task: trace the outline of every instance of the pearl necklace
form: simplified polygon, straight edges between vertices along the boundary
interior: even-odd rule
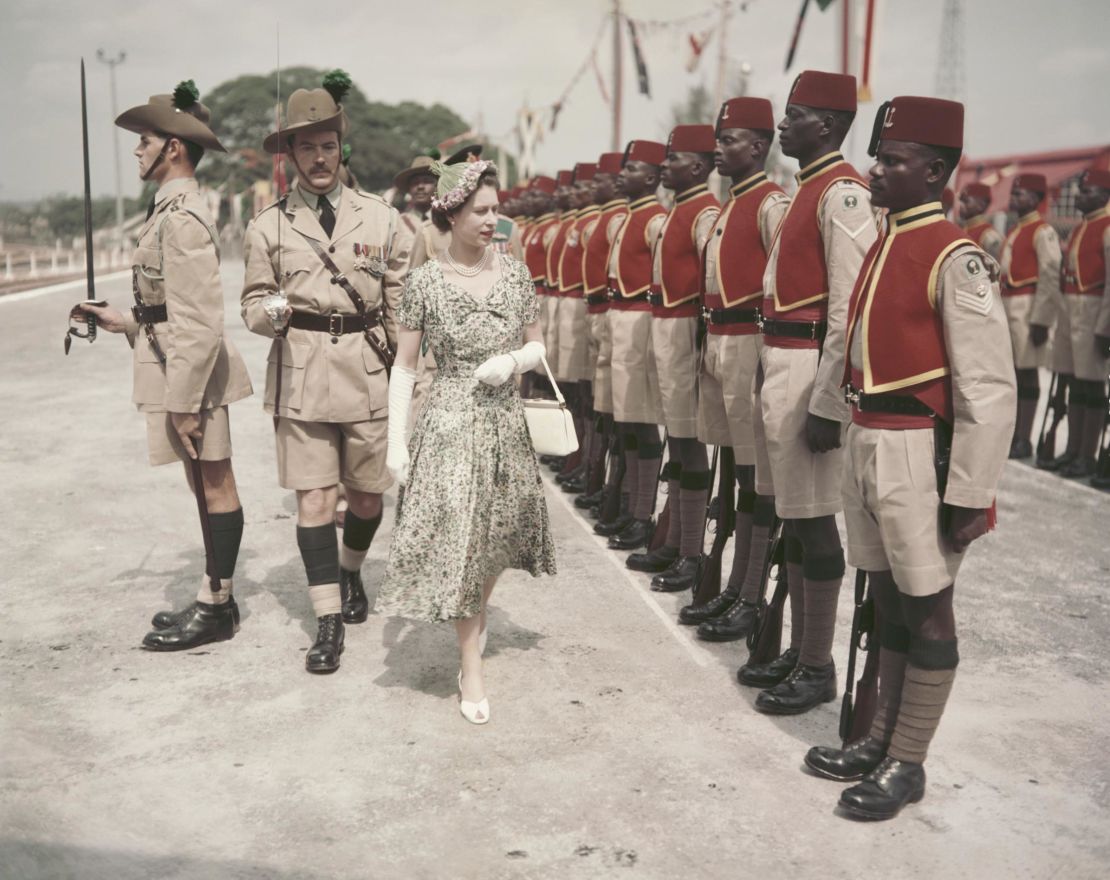
[[[446,260],[455,272],[462,277],[475,277],[484,269],[488,261],[490,251],[487,247],[483,252],[482,256],[478,262],[471,266],[464,266],[457,262],[451,255],[449,251],[445,251]]]

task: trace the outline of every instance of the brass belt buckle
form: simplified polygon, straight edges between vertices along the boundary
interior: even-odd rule
[[[818,322],[814,321],[810,321],[811,337],[811,341],[818,341]]]
[[[334,338],[344,333],[344,315],[333,310],[329,315],[328,332]]]
[[[850,384],[845,387],[844,396],[845,402],[851,405],[859,406],[860,400],[860,396],[859,391]]]
[[[756,325],[760,333],[762,334],[766,333],[765,326],[768,323],[763,314],[759,311],[756,318]]]

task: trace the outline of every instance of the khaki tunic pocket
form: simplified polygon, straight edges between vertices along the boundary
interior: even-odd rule
[[[382,360],[369,344],[365,344],[362,350],[363,361],[367,376],[367,389],[372,417],[388,410],[388,379]]]
[[[267,361],[265,404],[270,407],[274,407],[277,388],[278,351],[282,351],[281,380],[281,394],[280,407],[299,411],[302,404],[305,380],[305,368],[311,347],[308,343],[296,342],[283,338],[274,340]]]

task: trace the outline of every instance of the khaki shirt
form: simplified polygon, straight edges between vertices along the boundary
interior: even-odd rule
[[[760,206],[757,220],[764,252],[769,252],[776,231],[789,206],[790,198],[784,193],[775,191],[769,194]],[[716,236],[712,236],[705,250],[705,278],[706,294],[719,294],[718,275],[717,268],[720,252],[720,239]],[[730,259],[743,259],[743,254],[730,254]]]
[[[409,210],[400,215],[400,231],[407,241],[410,254],[409,267],[410,272],[424,263],[430,258],[427,249],[427,239],[424,233],[424,226],[425,220],[419,212],[413,210]]]
[[[363,299],[368,310],[383,305],[382,324],[371,332],[396,345],[395,314],[408,268],[413,239],[402,230],[398,213],[378,196],[343,187],[332,238],[328,240],[313,210],[295,188],[284,201],[265,208],[248,226],[244,243],[245,279],[241,300],[243,320],[251,331],[273,339],[274,331],[262,300],[280,286],[294,310],[323,314],[357,315],[356,307],[341,286],[331,283],[332,276],[304,236],[317,241]],[[388,384],[383,364],[362,333],[331,334],[290,327],[285,339],[275,339],[269,354],[265,398],[265,409],[273,414],[279,345],[283,351],[282,395],[277,414],[303,421],[352,422],[386,416]],[[381,278],[374,277],[365,249],[386,258],[386,271]]]
[[[809,404],[811,414],[831,420],[845,422],[851,417],[841,389],[844,366],[847,315],[852,291],[865,255],[879,235],[870,203],[869,191],[855,180],[840,180],[829,186],[818,209],[818,221],[822,236],[829,287],[827,331]],[[775,295],[775,277],[781,246],[781,237],[775,241],[769,255],[764,277],[764,297],[773,300]]]
[[[1059,311],[1063,305],[1060,283],[1060,271],[1062,256],[1062,251],[1058,235],[1051,225],[1046,224],[1037,230],[1033,242],[1038,265],[1038,276],[1029,323],[1050,328],[1054,324]],[[1008,242],[1003,248],[1000,262],[1004,273],[1008,272],[1012,256],[1012,247]]]
[[[144,306],[166,305],[168,321],[151,325],[158,344],[167,359],[164,368],[140,326],[127,314],[126,336],[133,349],[133,402],[144,412],[196,413],[243,399],[253,392],[244,361],[232,344],[224,339],[224,302],[214,224],[194,178],[179,178],[162,185],[155,197],[155,210],[140,229],[132,260],[133,272]]]

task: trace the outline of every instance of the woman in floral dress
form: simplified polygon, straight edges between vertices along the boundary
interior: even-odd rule
[[[525,265],[491,248],[498,206],[496,168],[488,161],[433,167],[439,176],[432,217],[438,227],[451,233],[451,247],[410,274],[397,315],[398,349],[390,383],[388,468],[405,488],[401,513],[395,525],[380,599],[382,610],[418,620],[454,622],[460,648],[460,711],[472,723],[483,724],[491,717],[481,674],[487,603],[499,574],[507,568],[523,569],[536,576],[555,573],[554,549],[542,484],[514,376],[540,366],[544,355],[533,283]],[[406,443],[417,356],[425,334],[439,368],[427,400]]]

